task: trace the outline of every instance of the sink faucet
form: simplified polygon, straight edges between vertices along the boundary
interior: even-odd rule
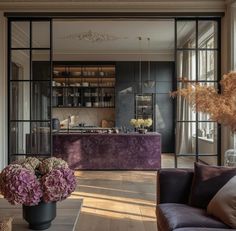
[[[68,119],[67,120],[68,124],[67,129],[68,127],[68,131],[69,131],[71,120],[71,115],[68,115]]]

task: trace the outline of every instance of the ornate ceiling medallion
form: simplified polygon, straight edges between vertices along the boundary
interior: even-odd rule
[[[86,32],[76,33],[70,34],[64,37],[61,38],[64,39],[70,39],[83,40],[91,42],[98,42],[109,41],[113,41],[121,39],[127,39],[127,37],[120,37],[104,33],[94,32],[90,30]]]

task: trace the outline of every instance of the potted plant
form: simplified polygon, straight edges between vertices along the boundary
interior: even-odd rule
[[[29,157],[24,160],[23,161],[11,164],[4,168],[0,175],[0,192],[8,202],[14,205],[19,204],[23,204],[23,217],[29,224],[29,229],[40,230],[49,228],[52,220],[56,217],[56,202],[66,199],[76,189],[76,179],[73,171],[69,168],[67,163],[62,159],[53,157],[41,160],[33,157]]]

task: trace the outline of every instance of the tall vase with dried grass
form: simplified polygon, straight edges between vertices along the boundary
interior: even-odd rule
[[[220,92],[212,86],[206,85],[201,85],[198,83],[190,83],[184,79],[182,79],[182,83],[186,83],[186,87],[171,93],[171,97],[181,96],[185,98],[195,111],[205,113],[209,115],[211,120],[215,121],[225,126],[229,127],[233,134],[234,145],[234,149],[227,150],[225,154],[225,165],[230,166],[236,166],[236,72],[231,72],[224,75],[220,83],[221,88],[221,92]]]

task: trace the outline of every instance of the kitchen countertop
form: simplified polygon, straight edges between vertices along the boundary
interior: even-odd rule
[[[160,135],[160,133],[156,132],[147,132],[146,134],[142,134],[137,132],[123,133],[119,132],[121,133],[100,133],[96,132],[98,133],[92,132],[85,132],[73,131],[71,132],[67,130],[62,132],[61,131],[56,133],[53,133],[53,135],[77,135],[75,134],[84,135],[104,135],[121,136],[141,136],[139,135],[147,136]]]
[[[161,133],[153,132],[142,134],[134,132],[132,133],[111,133],[113,134],[105,133],[58,133],[53,135],[53,155],[62,158],[68,162],[69,166],[73,169],[102,170],[157,170],[161,165]]]

